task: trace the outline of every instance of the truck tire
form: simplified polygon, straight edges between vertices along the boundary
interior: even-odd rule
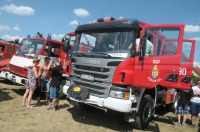
[[[135,122],[133,122],[130,124],[139,129],[146,129],[144,128],[148,127],[150,121],[151,121],[153,109],[153,103],[152,99],[150,95],[147,95],[143,96],[143,97],[140,103],[139,109],[136,115]]]

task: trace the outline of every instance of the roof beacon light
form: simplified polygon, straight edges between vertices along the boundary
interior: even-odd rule
[[[115,18],[111,17],[104,17],[106,18],[101,18],[97,19],[97,22],[109,22],[115,20]]]
[[[47,37],[49,39],[51,39],[51,33],[49,33]]]
[[[28,33],[27,38],[30,38],[30,34],[29,35]]]

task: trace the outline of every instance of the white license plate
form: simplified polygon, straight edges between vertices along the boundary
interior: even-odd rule
[[[90,75],[83,74],[79,77],[82,79],[93,81],[94,81],[94,77]]]

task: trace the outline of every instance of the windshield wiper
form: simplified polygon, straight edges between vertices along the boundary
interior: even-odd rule
[[[89,57],[102,58],[112,58],[112,56],[108,55],[110,54],[99,52],[96,52],[92,53],[78,53],[74,54],[77,55],[79,57]]]
[[[96,52],[93,54],[100,56],[108,58],[112,58],[112,56],[106,53],[100,52]]]
[[[79,57],[82,57],[86,55],[85,53],[77,53],[75,54]]]

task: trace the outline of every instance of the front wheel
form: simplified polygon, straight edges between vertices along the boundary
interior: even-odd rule
[[[142,99],[140,103],[140,106],[138,112],[137,111],[135,122],[131,123],[133,126],[139,129],[146,129],[144,128],[148,127],[149,123],[151,120],[153,109],[153,103],[152,99],[150,95],[145,95]]]

